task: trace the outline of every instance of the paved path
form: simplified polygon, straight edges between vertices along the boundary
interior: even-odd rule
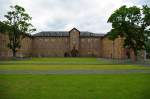
[[[60,71],[57,70],[53,71],[55,70],[51,71],[40,71],[26,70],[0,70],[0,74],[130,74],[139,73],[143,73],[150,74],[150,70],[58,70]]]

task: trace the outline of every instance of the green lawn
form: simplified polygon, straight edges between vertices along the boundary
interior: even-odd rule
[[[123,74],[119,75],[115,74],[107,75],[108,74],[104,75],[0,75],[0,99],[149,99],[150,97],[150,75],[148,74]]]
[[[0,74],[0,99],[149,99],[150,95],[150,74],[98,74],[93,74],[83,75],[79,74],[75,75],[35,75],[37,74],[32,75],[26,74],[27,75],[7,74],[9,75]],[[45,71],[46,70],[136,70],[134,69],[143,70],[150,70],[149,66],[141,66],[130,64],[114,64],[113,61],[109,60],[93,58],[31,58],[33,59],[21,60],[10,60],[0,61],[0,70],[37,70],[35,71],[41,70]]]
[[[0,65],[0,70],[150,70],[150,67],[134,65],[34,65],[36,64],[30,65],[32,64],[26,65],[22,64],[16,65],[15,64],[11,65],[10,64],[8,65]]]
[[[18,60],[4,60],[6,61],[2,60],[1,59],[0,64],[17,64],[15,63],[19,64],[23,64],[21,63],[26,64],[62,64],[60,65],[65,64],[108,64],[112,63],[112,61],[103,59],[91,58],[30,58],[32,59]]]
[[[124,70],[133,69],[140,69],[144,70],[149,69],[150,71],[150,67],[134,65],[130,64],[122,65],[124,64],[114,64],[113,61],[104,59],[90,58],[31,58],[33,59],[19,60],[10,60],[0,61],[0,70],[119,70],[126,69]]]

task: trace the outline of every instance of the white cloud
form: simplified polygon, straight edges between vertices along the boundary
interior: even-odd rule
[[[79,30],[95,32],[100,33],[104,33],[108,32],[111,28],[111,24],[108,24],[107,21],[108,18],[111,14],[115,10],[121,6],[124,5],[132,6],[133,5],[140,5],[140,3],[150,2],[147,0],[142,1],[144,2],[140,2],[140,0],[103,0],[105,1],[99,0],[6,0],[1,0],[0,3],[0,10],[2,13],[1,12],[0,19],[2,20],[5,18],[1,17],[7,12],[8,8],[11,4],[15,5],[17,4],[23,6],[32,17],[33,18],[32,23],[37,29],[39,31],[58,30],[67,30],[67,31],[73,28],[73,27],[77,27]]]

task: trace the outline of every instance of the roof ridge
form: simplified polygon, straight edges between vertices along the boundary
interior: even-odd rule
[[[40,31],[43,32],[69,32],[67,31]]]
[[[40,32],[39,32],[35,34],[32,35],[35,36],[42,36],[40,37],[45,36],[43,37],[49,36],[47,37],[54,36],[63,36],[61,37],[65,36],[69,36],[69,31],[42,31]],[[85,31],[80,31],[80,36],[83,37],[91,37],[89,36],[94,37],[104,36],[105,34],[100,33],[96,33]]]

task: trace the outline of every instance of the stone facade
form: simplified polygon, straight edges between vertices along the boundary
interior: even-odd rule
[[[32,56],[37,57],[50,57],[48,56],[53,57],[64,56],[64,53],[68,51],[69,49],[69,38],[65,37],[34,37],[32,43],[33,45],[33,49]]]
[[[44,32],[38,33],[29,37],[24,38],[21,43],[22,45],[21,49],[18,50],[17,55],[19,57],[64,57],[65,52],[66,53],[70,53],[73,49],[76,49],[81,57],[89,56],[92,57],[114,58],[116,58],[121,59],[126,58],[126,52],[124,48],[122,47],[123,41],[123,39],[119,38],[114,41],[109,40],[107,37],[107,36],[96,34],[88,32],[81,32],[75,28],[68,32],[63,32],[59,33],[55,32]],[[0,33],[0,57],[11,57],[12,55],[12,54],[11,50],[7,48],[8,38],[6,35]]]
[[[107,58],[123,59],[127,58],[126,54],[126,50],[127,49],[123,48],[123,38],[119,38],[113,41],[108,39],[107,37],[104,37],[102,41],[102,50],[103,54],[102,52],[102,57]]]
[[[26,37],[22,40],[21,45],[22,45],[20,49],[18,50],[17,55],[19,57],[27,57],[31,56],[32,48],[32,38],[30,37]],[[9,40],[8,36],[0,33],[0,57],[11,57],[12,56],[12,52],[7,46],[7,45],[9,41]]]
[[[5,35],[0,33],[0,57],[6,57],[11,56],[12,53],[11,52],[7,47],[8,39],[9,38]]]
[[[80,35],[80,31],[79,31],[76,29],[72,29],[69,33],[69,39],[70,43],[69,41],[70,45],[69,43],[70,47],[70,51],[71,50],[74,48],[78,50],[79,50],[79,46],[80,42],[79,44]]]
[[[102,49],[101,46],[102,48],[101,43],[102,38],[100,37],[81,37],[80,40],[80,48],[79,52],[81,56],[92,56],[101,57],[102,56],[101,53]]]

